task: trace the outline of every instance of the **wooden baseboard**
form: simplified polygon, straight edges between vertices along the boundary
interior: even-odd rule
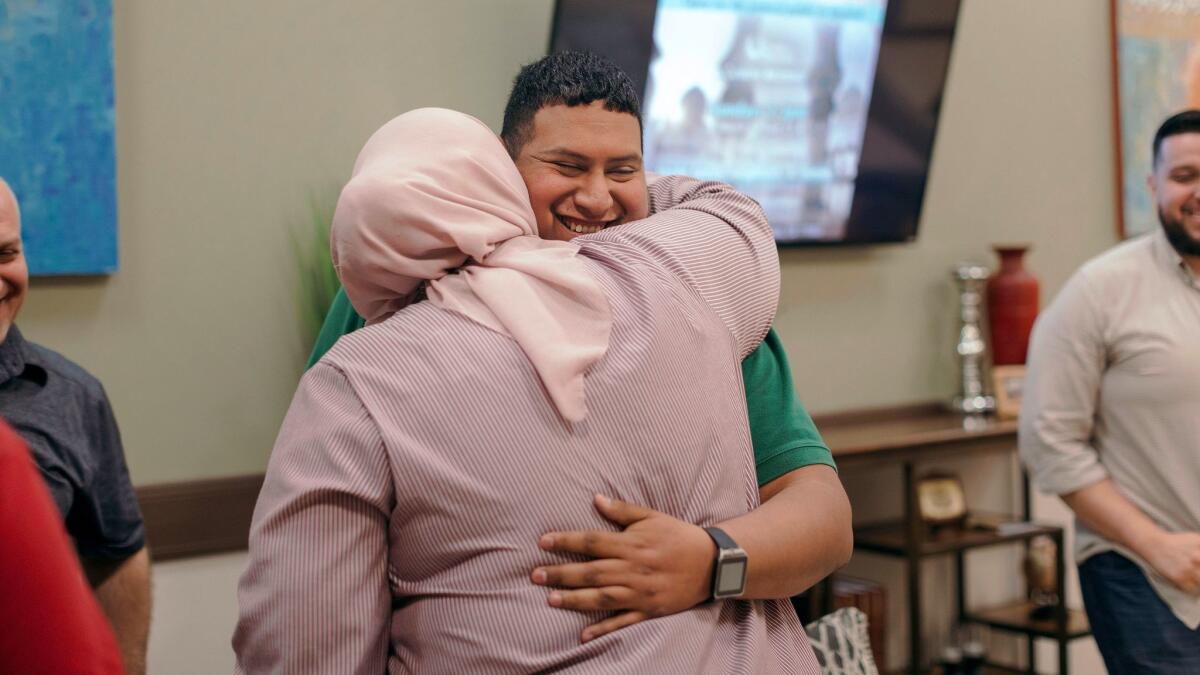
[[[147,540],[152,559],[156,561],[170,560],[246,549],[253,509],[263,482],[263,474],[149,485],[135,488],[145,522]]]

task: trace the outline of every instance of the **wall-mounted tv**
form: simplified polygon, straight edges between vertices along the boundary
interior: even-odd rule
[[[644,148],[647,170],[662,174],[679,173],[729,182],[758,200],[767,212],[780,246],[906,242],[915,239],[959,8],[959,0],[557,0],[550,50],[577,49],[603,54],[625,70],[642,92]]]

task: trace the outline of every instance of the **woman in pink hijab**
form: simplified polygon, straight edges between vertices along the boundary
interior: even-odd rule
[[[604,613],[563,611],[547,604],[547,590],[529,583],[529,570],[568,561],[534,545],[545,531],[615,528],[589,507],[596,491],[705,527],[747,512],[759,503],[739,365],[770,327],[778,297],[778,265],[771,231],[757,204],[724,185],[674,178],[668,194],[683,207],[566,243],[539,240],[524,184],[498,138],[476,119],[447,110],[421,109],[393,119],[369,139],[338,202],[331,243],[336,267],[353,305],[370,325],[344,338],[304,376],[274,448],[252,525],[249,566],[239,585],[240,619],[234,640],[239,672],[388,673],[776,673],[817,672],[816,662],[788,601],[722,601],[639,624],[581,643],[579,635]]]
[[[370,324],[381,322],[409,303],[424,283],[429,301],[513,338],[529,358],[563,418],[576,423],[585,417],[583,374],[604,354],[612,324],[608,304],[599,284],[576,256],[579,248],[562,241],[540,240],[523,180],[497,138],[479,120],[447,110],[419,109],[397,118],[374,134],[358,157],[352,178],[339,199],[330,242],[334,265],[356,311]]]

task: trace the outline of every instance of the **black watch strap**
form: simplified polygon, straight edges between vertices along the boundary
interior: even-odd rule
[[[724,599],[740,597],[745,590],[747,555],[729,535],[719,528],[709,527],[704,530],[718,545],[713,564],[710,599]]]
[[[703,529],[714,541],[720,549],[734,549],[739,547],[735,541],[721,529],[716,527],[708,527]]]

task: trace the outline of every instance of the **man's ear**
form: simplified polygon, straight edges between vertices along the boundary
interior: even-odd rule
[[[1154,177],[1154,169],[1146,176],[1146,184],[1150,194],[1153,199],[1157,200],[1157,192],[1156,185]]]

